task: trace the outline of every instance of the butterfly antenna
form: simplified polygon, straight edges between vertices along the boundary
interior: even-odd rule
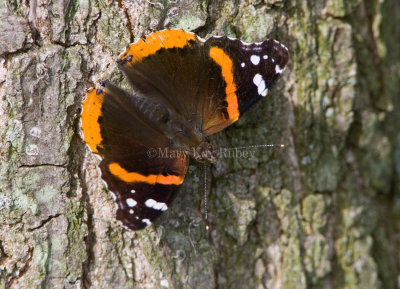
[[[239,147],[227,148],[223,148],[221,149],[232,150],[243,149],[260,148],[267,148],[271,147],[276,148],[283,148],[286,146],[283,144],[264,144],[262,145],[255,145]]]
[[[207,165],[208,164],[204,163],[204,221],[206,226],[206,230],[208,231],[210,227],[209,226],[208,216],[207,203]]]

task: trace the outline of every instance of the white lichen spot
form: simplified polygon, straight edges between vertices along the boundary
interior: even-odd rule
[[[38,127],[33,127],[29,130],[31,131],[29,132],[31,136],[38,138],[40,137],[41,133],[41,129]]]
[[[149,25],[151,29],[155,29],[156,28],[158,24],[158,20],[154,19],[152,21],[151,19],[150,25]]]
[[[25,151],[27,155],[34,156],[39,154],[39,149],[37,145],[33,144],[26,146],[26,151]]]
[[[15,129],[19,132],[22,131],[22,122],[18,120],[13,120]]]
[[[301,163],[303,165],[307,165],[311,163],[311,159],[310,156],[306,156],[302,158]]]
[[[10,197],[6,196],[7,195],[0,194],[0,210],[7,209],[5,210],[9,210],[12,207],[13,201]]]
[[[177,7],[173,7],[167,12],[167,16],[170,17],[175,17],[177,16],[179,12],[179,8]]]
[[[162,287],[169,288],[169,284],[167,280],[166,279],[162,279],[164,280],[161,280],[160,285]]]
[[[327,116],[325,117],[332,117],[334,114],[334,109],[331,107],[329,107],[326,111],[325,115]]]

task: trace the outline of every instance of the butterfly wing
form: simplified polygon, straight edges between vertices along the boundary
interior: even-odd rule
[[[239,40],[226,37],[212,37],[204,43],[204,48],[209,54],[212,59],[220,66],[222,78],[225,85],[225,94],[214,97],[214,103],[223,100],[224,106],[215,114],[211,117],[206,118],[203,129],[208,136],[215,133],[235,121],[260,100],[266,96],[270,88],[279,77],[287,64],[289,55],[286,47],[275,40],[269,39],[259,43],[246,43]]]
[[[275,40],[267,40],[263,42],[250,44],[225,37],[212,37],[205,41],[193,34],[180,30],[164,30],[153,33],[131,45],[119,58],[120,67],[135,88],[143,93],[160,101],[176,113],[183,116],[192,123],[206,136],[216,133],[234,122],[253,105],[265,96],[288,62],[288,49]]]
[[[180,153],[172,154],[169,150],[170,140],[162,133],[163,123],[163,117],[157,122],[151,121],[139,109],[134,96],[108,83],[104,91],[100,90],[90,89],[83,104],[83,109],[81,117],[84,139],[93,152],[99,155],[102,159],[100,165],[102,176],[109,189],[115,196],[118,206],[117,219],[131,229],[136,230],[144,228],[165,211],[168,207],[182,183],[188,167],[188,159]],[[169,152],[169,155],[162,155],[163,152]]]

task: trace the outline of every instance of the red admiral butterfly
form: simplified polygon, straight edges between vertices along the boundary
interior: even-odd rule
[[[119,68],[127,77],[133,89],[128,92],[106,81],[101,83],[105,90],[89,88],[84,103],[81,117],[84,140],[93,152],[101,157],[100,167],[102,176],[110,191],[114,193],[118,204],[117,219],[131,229],[138,230],[147,226],[167,209],[183,182],[188,166],[187,152],[200,161],[215,161],[211,145],[207,142],[207,137],[223,129],[236,121],[253,105],[267,95],[269,89],[282,72],[288,61],[288,49],[278,42],[270,39],[259,43],[246,43],[226,37],[212,37],[205,41],[194,34],[180,30],[164,30],[153,33],[131,45],[117,60]],[[154,150],[171,152],[167,156],[154,154]]]

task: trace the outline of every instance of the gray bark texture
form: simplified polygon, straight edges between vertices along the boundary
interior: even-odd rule
[[[0,0],[0,288],[255,288],[259,289],[302,288],[375,288],[400,289],[400,2],[396,0],[218,0],[137,1],[131,0]],[[98,161],[83,143],[80,132],[80,108],[86,89],[104,79],[124,84],[114,61],[128,44],[156,29],[183,28],[206,38],[212,35],[228,35],[251,43],[274,37],[287,46],[291,55],[288,68],[269,95],[235,124],[210,139],[215,147],[238,147],[274,143],[285,143],[285,149],[258,149],[254,158],[222,157],[208,170],[208,209],[211,228],[208,235],[199,210],[204,189],[203,166],[192,160],[183,186],[170,210],[150,228],[136,232],[128,230],[115,222],[115,203],[104,186],[97,168]]]

